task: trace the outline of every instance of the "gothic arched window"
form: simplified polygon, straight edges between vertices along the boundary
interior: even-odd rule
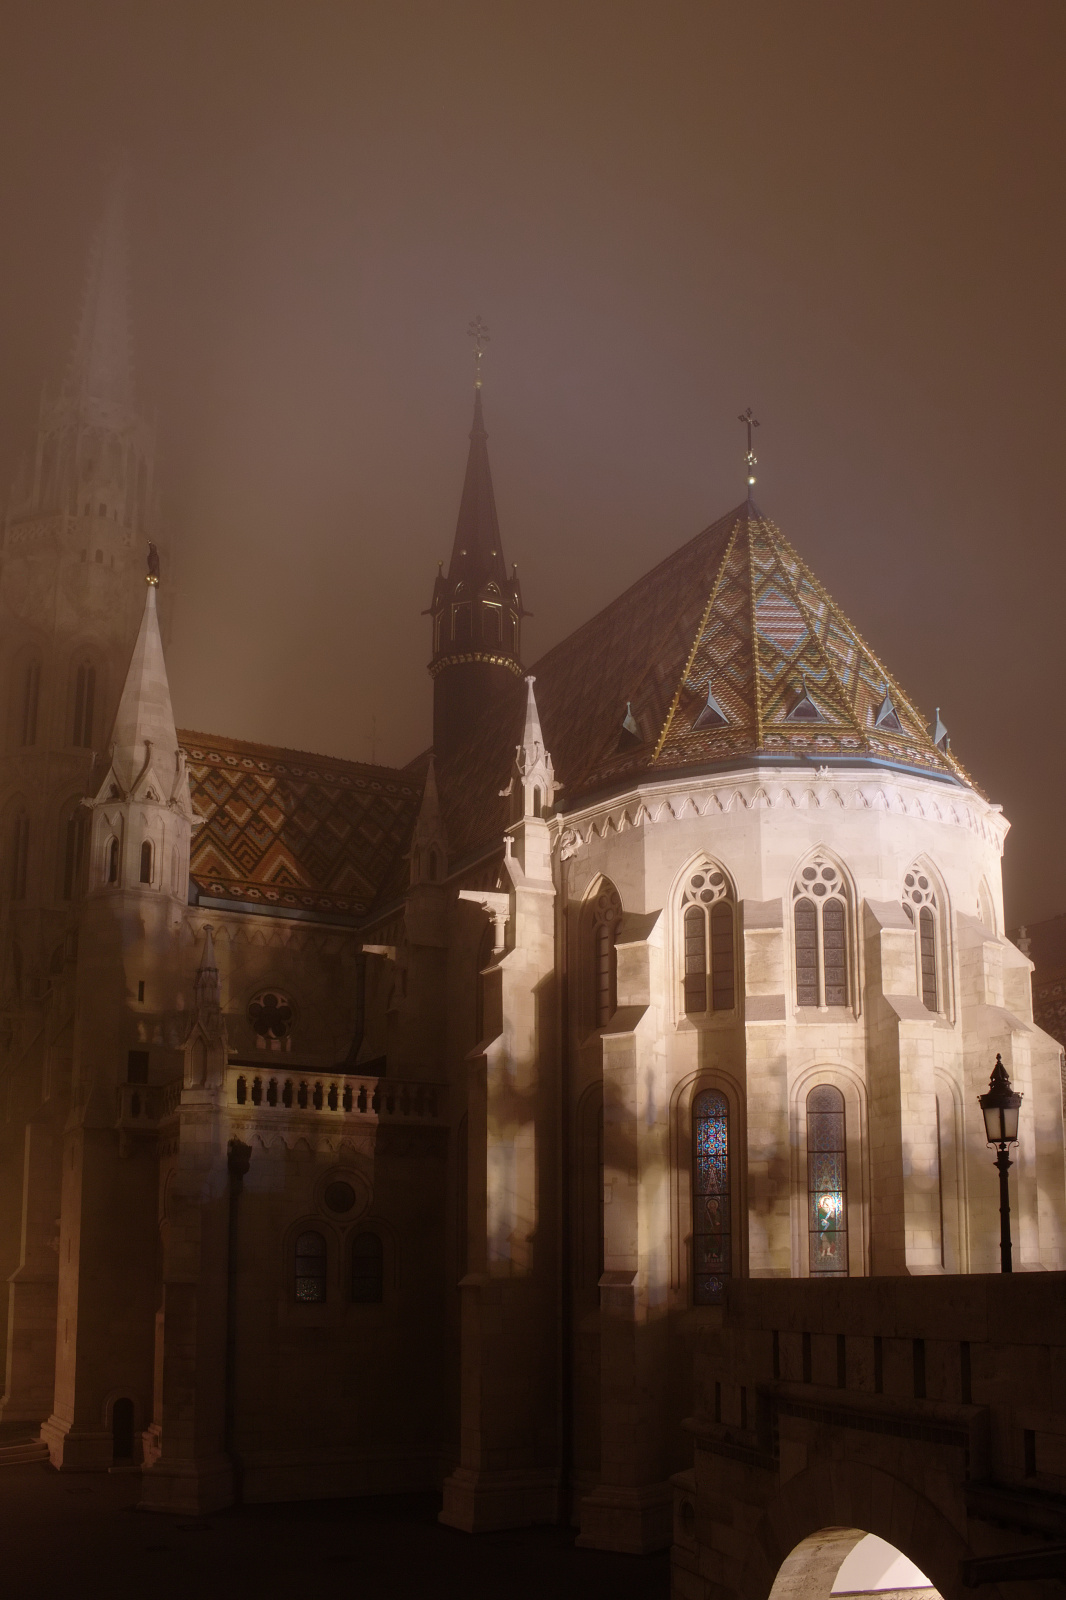
[[[694,1097],[692,1113],[693,1135],[693,1168],[692,1179],[693,1299],[695,1304],[715,1304],[722,1301],[726,1279],[731,1275],[731,1228],[728,1100],[719,1090],[705,1090]]]
[[[295,1248],[295,1276],[294,1280],[295,1298],[300,1303],[321,1303],[326,1301],[327,1279],[327,1248],[324,1236],[315,1230],[301,1233],[297,1238]]]
[[[615,942],[622,915],[622,906],[617,890],[609,880],[602,879],[595,895],[586,904],[585,913],[587,962],[591,978],[590,986],[591,1002],[589,1009],[589,1020],[593,1028],[606,1027],[617,1007],[617,962]]]
[[[379,1235],[373,1232],[363,1232],[356,1235],[351,1245],[351,1298],[353,1303],[360,1304],[381,1303],[383,1298],[384,1276],[384,1257],[382,1241]]]
[[[22,676],[22,690],[20,712],[20,742],[23,747],[36,745],[41,669],[40,662],[34,659],[25,663]]]
[[[940,1011],[937,949],[938,939],[939,907],[935,887],[927,874],[915,866],[904,877],[903,908],[916,929],[916,956],[921,997],[926,1008],[933,1013]]]
[[[819,1085],[808,1092],[806,1104],[809,1223],[809,1270],[811,1276],[847,1276],[848,1269],[845,1102],[841,1091],[830,1085]]]
[[[84,662],[77,667],[75,682],[73,733],[72,742],[76,747],[91,748],[92,743],[96,690],[96,668],[90,663]]]
[[[153,849],[151,842],[146,839],[142,844],[140,854],[140,862],[139,881],[143,884],[152,884]]]
[[[112,884],[118,883],[119,863],[119,840],[113,836],[109,843],[107,851],[107,883]]]
[[[13,820],[11,840],[11,873],[10,877],[11,895],[14,902],[26,899],[27,889],[29,849],[29,817],[25,810],[19,810]]]
[[[792,891],[796,966],[796,1004],[805,1007],[842,1007],[848,1004],[848,912],[845,883],[840,869],[819,855],[802,869]]]
[[[732,1011],[736,1003],[735,944],[735,918],[731,889],[725,873],[719,868],[709,864],[691,874],[683,896],[682,926],[684,954],[683,1007],[686,1014],[693,1015]]]
[[[76,804],[64,823],[60,842],[63,853],[62,894],[65,900],[72,900],[79,891],[87,834],[88,814],[82,806]]]

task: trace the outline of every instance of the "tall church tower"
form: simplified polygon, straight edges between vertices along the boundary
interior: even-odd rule
[[[521,678],[520,629],[523,612],[516,568],[508,576],[502,548],[490,469],[478,376],[468,460],[453,548],[447,574],[438,573],[432,600],[433,652],[429,670],[434,682],[434,749],[438,759],[445,759],[513,678]]]
[[[136,634],[153,490],[153,432],[138,412],[134,396],[128,310],[125,180],[114,177],[91,250],[84,296],[68,367],[57,392],[43,394],[34,445],[10,494],[0,529],[0,1052],[16,1062],[29,1038],[40,1038],[40,1012],[63,966],[85,877],[88,819],[81,802],[114,718],[132,641]],[[45,1093],[49,1069],[42,1060]]]

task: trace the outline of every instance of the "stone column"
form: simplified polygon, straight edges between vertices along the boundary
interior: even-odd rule
[[[55,1383],[61,1157],[62,1132],[53,1125],[54,1109],[46,1106],[27,1123],[24,1139],[19,1266],[9,1279],[7,1343],[4,1398],[0,1403],[0,1422],[44,1422],[53,1409]]]
[[[556,1015],[553,887],[548,826],[541,818],[528,815],[513,828],[514,854],[508,853],[510,945],[485,981],[486,1040],[469,1060],[468,1123],[468,1273],[461,1283],[461,1454],[458,1468],[445,1480],[442,1522],[470,1532],[555,1520],[559,1493],[558,1378],[557,1150],[554,1115]],[[499,914],[496,895],[465,894]]]
[[[933,1035],[937,1022],[918,997],[914,928],[898,903],[865,901],[865,984],[871,1183],[870,1254],[873,1275],[939,1273],[942,1269],[940,1259],[939,1185]]]
[[[786,1023],[786,977],[783,902],[778,898],[763,902],[744,900],[740,909],[743,946],[743,993],[746,1076],[748,1270],[751,1277],[790,1276],[792,1269],[790,1125],[789,1115]]]
[[[665,1421],[668,1409],[669,1172],[669,1098],[665,1081],[662,912],[625,915],[616,937],[619,1006],[603,1035],[604,1137],[604,1272],[600,1280],[601,1396],[601,1483],[580,1502],[580,1545],[642,1554],[670,1543],[671,1507]]]

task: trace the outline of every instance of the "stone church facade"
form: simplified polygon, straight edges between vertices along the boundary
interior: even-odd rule
[[[503,559],[479,388],[452,557],[430,603],[434,748],[393,769],[175,729],[162,642],[168,561],[144,573],[154,514],[153,439],[135,407],[126,320],[121,218],[115,201],[97,237],[72,361],[8,504],[0,560],[0,871],[0,1242],[6,1363],[0,1429],[37,1429],[58,1469],[139,1468],[145,1506],[189,1513],[252,1500],[442,1488],[444,1521],[470,1531],[572,1515],[589,1546],[642,1551],[671,1541],[672,1477],[692,1466],[693,1361],[722,1320],[733,1280],[933,1276],[997,1271],[998,1201],[977,1100],[999,1052],[1024,1100],[1012,1184],[1016,1269],[1063,1269],[1066,1215],[1060,1045],[1033,1024],[1029,960],[1004,936],[1000,862],[1007,821],[793,549],[750,497],[679,548],[527,671],[521,653],[522,593]]]

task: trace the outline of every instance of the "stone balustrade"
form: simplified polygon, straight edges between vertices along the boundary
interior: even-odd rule
[[[290,1115],[323,1116],[340,1120],[357,1119],[436,1124],[444,1119],[446,1086],[442,1084],[313,1071],[271,1072],[242,1067],[226,1070],[226,1103],[231,1106]]]

